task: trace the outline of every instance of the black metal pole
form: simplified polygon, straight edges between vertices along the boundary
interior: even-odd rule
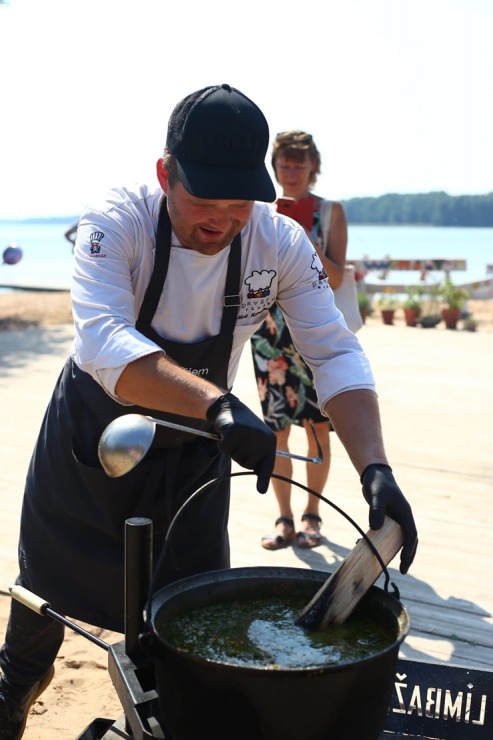
[[[143,611],[149,595],[152,573],[152,540],[153,524],[151,519],[136,517],[126,520],[125,525],[125,653],[134,661],[143,655],[138,642],[138,635],[143,631],[144,625]]]

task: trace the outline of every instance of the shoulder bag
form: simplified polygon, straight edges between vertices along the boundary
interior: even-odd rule
[[[343,280],[340,286],[333,291],[336,305],[342,313],[349,329],[355,334],[362,326],[363,322],[359,309],[356,281],[354,275],[354,266],[345,264]],[[331,214],[332,212],[332,201],[323,199],[320,206],[320,219],[323,242],[324,252],[328,257],[328,238]]]

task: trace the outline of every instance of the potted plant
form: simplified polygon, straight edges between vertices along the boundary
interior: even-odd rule
[[[440,295],[442,299],[446,304],[446,307],[442,308],[442,317],[445,323],[447,329],[456,329],[458,321],[461,317],[461,313],[469,294],[466,289],[455,285],[448,275],[440,286]]]
[[[369,294],[365,292],[358,292],[358,304],[363,323],[365,323],[367,316],[371,314],[372,309],[371,304],[371,298]]]
[[[463,328],[468,331],[474,332],[477,330],[478,322],[478,321],[471,316],[469,316],[464,319],[463,326]]]
[[[396,296],[389,293],[382,293],[378,301],[378,305],[380,309],[382,318],[384,324],[389,325],[393,325],[395,312],[398,306],[398,300]]]
[[[421,314],[423,290],[422,286],[411,286],[407,288],[407,297],[403,303],[403,307],[406,325],[414,327],[417,323],[417,321]]]

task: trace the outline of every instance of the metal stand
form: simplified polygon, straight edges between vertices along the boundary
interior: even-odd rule
[[[127,738],[134,740],[144,740],[149,737],[167,740],[160,722],[158,697],[155,688],[154,666],[139,646],[139,635],[144,629],[144,610],[150,590],[152,574],[152,520],[145,518],[133,518],[125,521],[125,640],[109,646],[108,670],[124,712],[122,717],[116,723],[112,720],[97,718],[78,736],[77,740],[109,740]]]
[[[459,666],[443,665],[405,660],[399,660],[397,665],[395,686],[384,730],[379,740],[422,740],[429,737],[438,740],[489,740],[492,736],[493,698],[493,672],[467,669]],[[173,739],[163,730],[159,713],[159,702],[154,686],[153,668],[149,664],[138,666],[126,656],[123,642],[110,647],[109,671],[125,713],[117,722],[97,718],[76,740],[142,740],[149,738]]]
[[[124,713],[117,721],[99,718],[95,719],[75,740],[145,740],[151,738],[156,738],[163,740],[167,738],[162,728],[159,713],[159,703],[157,693],[154,687],[155,683],[153,665],[148,661],[140,661],[136,663],[125,653],[125,642],[123,641],[111,646],[109,652],[108,670]]]
[[[493,671],[472,670],[458,666],[398,660],[394,690],[381,740],[418,740],[424,738],[434,738],[438,740],[490,740],[493,736]],[[150,590],[152,571],[152,520],[136,518],[127,520],[125,534],[125,640],[108,647],[108,670],[124,712],[118,720],[97,718],[75,740],[145,740],[149,738],[173,740],[166,732],[161,718],[153,665],[140,648],[138,638],[144,627],[143,613]]]

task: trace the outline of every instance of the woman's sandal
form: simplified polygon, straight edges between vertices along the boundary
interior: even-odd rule
[[[311,522],[312,527],[318,531],[314,532],[300,531],[296,534],[296,543],[299,548],[312,548],[321,544],[321,540],[320,527],[322,523],[321,517],[315,514],[306,513],[302,515],[302,521],[307,521]]]
[[[290,545],[295,540],[296,536],[294,525],[294,521],[290,518],[282,516],[275,520],[275,526],[282,523],[288,525],[292,530],[284,537],[280,535],[273,534],[262,537],[261,543],[262,547],[268,550],[276,550],[284,548]]]

